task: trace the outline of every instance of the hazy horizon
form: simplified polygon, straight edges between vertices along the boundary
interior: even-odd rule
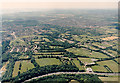
[[[11,9],[114,9],[118,8],[118,3],[114,2],[5,2],[1,3],[1,6],[2,10],[5,10],[8,9],[6,10]]]

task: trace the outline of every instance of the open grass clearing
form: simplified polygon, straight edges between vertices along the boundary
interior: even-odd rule
[[[20,73],[26,72],[28,70],[34,68],[34,65],[29,61],[26,60],[22,61],[16,61],[14,67],[13,73],[13,77],[17,76],[19,71],[20,71]],[[22,66],[21,65],[21,70],[19,70],[19,68],[20,62]]]
[[[25,59],[29,58],[29,56],[19,56],[19,59]]]
[[[81,66],[79,60],[75,59],[73,59],[73,63],[80,69],[78,70],[84,70],[83,66]]]
[[[118,55],[117,51],[109,50],[106,51],[109,52],[109,53],[114,55],[117,56]]]
[[[36,58],[46,56],[57,56],[61,57],[65,55],[33,55],[32,57]]]
[[[120,58],[115,58],[117,59],[113,59],[116,61],[120,64]]]
[[[114,77],[99,77],[100,80],[104,82],[104,81],[107,82],[118,82],[119,81],[118,77],[112,76]]]
[[[89,57],[100,58],[108,58],[110,57],[102,53],[98,52],[95,52],[93,50]]]
[[[96,58],[109,58],[107,55],[97,52],[92,51],[92,53],[90,50],[83,48],[68,48],[70,49],[66,49],[66,50],[75,54],[75,55],[86,56]]]
[[[12,77],[14,77],[18,75],[19,68],[20,62],[20,61],[16,61],[14,66],[13,73]]]
[[[92,70],[94,71],[103,72],[108,72],[106,68],[104,66],[100,66],[98,65],[96,66],[92,66]]]
[[[111,37],[101,38],[103,40],[111,40],[118,39],[118,37],[112,36]]]
[[[28,70],[34,68],[34,65],[30,62],[32,61],[25,60],[23,61],[21,61],[22,66],[21,67],[20,73],[26,72]]]
[[[69,51],[67,52],[71,52],[75,54],[76,55],[85,56],[89,56],[90,55],[90,51],[84,48],[70,48],[65,50]]]
[[[43,40],[45,40],[47,42],[52,42],[47,38],[43,38]]]
[[[99,64],[101,66],[107,65],[113,72],[118,72],[118,64],[111,60],[106,60],[108,61],[101,61],[96,63]]]
[[[37,63],[41,66],[52,65],[58,65],[62,64],[58,59],[54,58],[42,58],[40,59],[35,59]]]
[[[65,47],[57,46],[48,46],[51,48],[63,48]]]
[[[79,57],[78,59],[83,62],[86,63],[91,63],[94,62],[90,59],[92,58],[83,58]]]
[[[18,38],[10,42],[10,45],[18,46],[22,45],[20,46],[23,46],[27,44],[22,40]]]
[[[55,54],[57,54],[55,55],[60,54],[65,52],[43,52],[39,53],[33,53],[38,55],[42,54],[43,56],[44,54],[47,55],[48,53],[48,55],[52,54],[50,55]]]

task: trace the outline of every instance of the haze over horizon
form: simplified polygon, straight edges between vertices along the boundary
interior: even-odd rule
[[[117,9],[118,7],[118,0],[97,0],[99,1],[91,0],[68,0],[70,1],[66,0],[56,0],[58,1],[52,0],[43,0],[45,1],[39,0],[28,0],[30,1],[26,0],[2,0],[1,2],[0,0],[1,4],[0,10],[2,10],[2,12],[7,11],[7,12],[12,10],[17,11],[24,11],[29,10],[33,11],[38,10],[46,11],[46,10],[61,9]]]

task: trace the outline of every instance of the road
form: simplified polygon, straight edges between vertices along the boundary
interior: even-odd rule
[[[57,72],[55,73],[51,73],[39,76],[35,77],[32,78],[24,81],[23,83],[30,81],[34,79],[40,78],[53,75],[68,74],[91,74],[104,75],[112,75],[110,76],[114,75],[115,76],[116,75],[117,77],[118,73],[100,73],[88,72]],[[119,74],[120,76],[120,73]]]

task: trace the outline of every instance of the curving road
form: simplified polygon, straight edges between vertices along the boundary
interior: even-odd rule
[[[115,75],[113,76],[117,75],[115,76],[120,75],[120,72],[119,74],[117,73],[100,73],[88,72],[57,72],[55,73],[51,73],[39,76],[35,77],[32,78],[24,81],[23,83],[30,81],[34,79],[40,78],[53,75],[68,74],[91,74],[104,75]]]

